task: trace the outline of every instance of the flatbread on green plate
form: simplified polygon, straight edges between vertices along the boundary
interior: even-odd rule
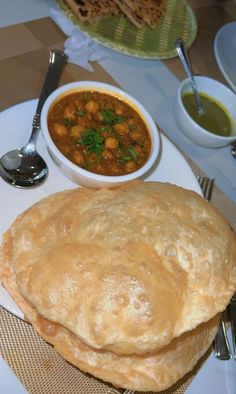
[[[165,0],[165,11],[158,22],[155,29],[146,26],[141,29],[136,28],[126,17],[117,15],[107,16],[93,24],[86,22],[81,22],[66,3],[62,0],[57,0],[58,5],[66,16],[87,35],[96,42],[104,46],[125,54],[145,59],[169,59],[177,56],[175,45],[176,40],[181,37],[185,42],[187,49],[191,46],[195,39],[197,34],[197,23],[195,15],[192,9],[185,0]]]

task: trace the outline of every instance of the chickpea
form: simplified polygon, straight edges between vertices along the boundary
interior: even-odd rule
[[[76,164],[80,166],[82,166],[84,163],[84,158],[83,153],[79,152],[80,151],[75,151],[73,155],[73,159]]]
[[[58,136],[62,136],[61,137],[66,135],[67,134],[67,130],[66,126],[62,125],[59,123],[54,123],[53,126],[54,131]]]
[[[69,119],[74,119],[72,120],[76,119],[75,108],[72,106],[67,106],[65,109],[63,114],[64,118]]]
[[[140,131],[136,130],[132,130],[130,133],[130,137],[134,140],[137,141],[141,139],[142,135]]]
[[[104,159],[107,159],[110,160],[108,159],[112,160],[113,159],[113,155],[109,150],[105,149],[102,154],[102,155]]]
[[[118,123],[114,125],[114,130],[120,135],[124,135],[128,133],[129,132],[129,128],[127,123]]]
[[[93,117],[96,121],[101,122],[103,121],[103,117],[102,113],[98,111],[99,112],[95,112],[93,115]]]
[[[73,126],[70,131],[70,136],[74,139],[76,139],[80,137],[84,131],[84,127],[81,125],[75,125],[77,126]]]
[[[117,165],[113,164],[115,165],[111,166],[111,173],[114,174],[119,174],[120,172],[120,170]]]
[[[131,126],[135,126],[136,124],[135,119],[133,118],[129,118],[127,121],[128,125]]]
[[[118,115],[123,115],[124,113],[124,109],[121,105],[117,105],[115,108],[115,113]]]
[[[115,149],[117,148],[119,144],[117,139],[113,137],[110,137],[110,136],[106,138],[105,141],[105,148],[110,149]]]
[[[99,110],[99,106],[98,103],[92,100],[91,100],[87,102],[85,106],[86,110],[89,112],[94,113],[98,111]]]
[[[135,170],[136,166],[135,162],[134,161],[130,161],[125,164],[125,168],[127,172],[131,172]]]

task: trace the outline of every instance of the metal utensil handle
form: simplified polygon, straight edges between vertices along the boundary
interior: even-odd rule
[[[194,94],[195,99],[196,101],[198,113],[199,112],[203,113],[203,111],[199,95],[197,92],[197,88],[195,80],[193,74],[191,70],[191,66],[188,57],[187,52],[185,46],[185,44],[183,40],[179,38],[177,40],[175,44],[177,52],[183,65],[191,84]]]
[[[230,314],[231,329],[232,337],[234,358],[236,361],[236,295],[235,293],[230,302],[229,308],[230,312]]]
[[[54,91],[58,84],[59,79],[63,68],[67,60],[67,57],[65,53],[58,50],[52,50],[50,53],[49,61],[49,65],[48,69],[43,86],[39,99],[36,111],[36,115],[40,116],[43,105],[50,93]]]
[[[48,69],[40,95],[35,115],[34,116],[32,126],[32,132],[28,143],[24,149],[25,151],[30,152],[35,149],[35,141],[37,137],[37,133],[40,127],[40,117],[43,105],[50,93],[54,91],[57,86],[62,70],[67,60],[66,54],[58,50],[51,50],[49,60],[49,65]]]
[[[233,141],[231,145],[231,152],[234,158],[236,159],[236,141]]]
[[[214,341],[214,349],[215,357],[216,357],[221,360],[227,360],[231,358],[231,352],[229,344],[227,337],[225,324],[221,315],[220,320],[220,321],[218,329],[217,334]]]

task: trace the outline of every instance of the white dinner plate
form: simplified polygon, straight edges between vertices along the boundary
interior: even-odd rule
[[[231,88],[236,92],[236,20],[235,22],[231,22],[221,27],[217,33],[215,37],[214,44],[214,49],[216,60],[220,70],[222,73],[225,79]]]
[[[49,176],[45,183],[33,189],[18,189],[9,185],[0,178],[0,236],[5,232],[17,216],[27,208],[42,198],[52,193],[62,190],[76,187],[76,185],[63,176],[53,162],[46,149],[42,136],[39,135],[37,146],[39,152],[45,159],[49,168]],[[185,394],[207,394],[211,393],[218,394],[236,394],[236,363],[232,360],[225,362],[221,362],[217,360],[211,355],[199,372],[187,390]],[[24,145],[28,140],[31,129],[31,125],[34,113],[36,108],[37,100],[32,100],[12,107],[0,113],[0,136],[1,140],[0,149],[0,157],[7,151]],[[159,163],[155,169],[147,178],[148,180],[165,181],[193,190],[201,195],[201,191],[195,176],[188,164],[181,154],[169,140],[163,135],[161,135],[162,145],[162,150]],[[23,314],[5,290],[0,285],[0,305],[18,317],[23,319]]]
[[[47,163],[49,168],[49,175],[47,180],[41,185],[32,189],[18,189],[8,184],[0,178],[0,237],[6,231],[17,216],[30,206],[42,198],[55,192],[76,187],[76,185],[69,180],[61,173],[52,160],[46,148],[41,134],[39,134],[37,145],[38,152],[43,156]],[[34,113],[36,109],[37,100],[32,100],[14,106],[0,113],[0,157],[6,152],[15,148],[24,146],[27,142],[31,131],[31,126]],[[155,170],[146,178],[149,180],[154,180],[170,182],[186,188],[191,189],[201,194],[201,191],[195,176],[185,159],[170,141],[166,137],[162,135],[161,142],[162,140],[161,149],[160,160]],[[6,291],[0,285],[0,304],[9,311],[23,319],[23,314],[12,300]]]

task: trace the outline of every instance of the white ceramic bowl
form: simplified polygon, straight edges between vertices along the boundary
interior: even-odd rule
[[[233,126],[233,130],[230,136],[220,136],[212,133],[203,128],[195,122],[185,109],[182,99],[183,95],[188,92],[192,92],[192,91],[188,78],[182,81],[178,89],[177,98],[175,108],[175,118],[180,129],[184,134],[187,137],[194,142],[202,146],[210,148],[219,148],[231,144],[236,138],[236,96],[228,87],[217,81],[208,77],[196,76],[195,79],[199,92],[204,93],[219,102],[225,109],[232,121]]]
[[[87,187],[115,187],[141,177],[151,170],[157,160],[160,148],[160,135],[156,125],[146,109],[138,101],[122,90],[111,85],[99,82],[89,81],[84,81],[80,82],[75,82],[64,85],[55,90],[46,100],[41,113],[41,127],[44,139],[50,154],[54,161],[63,173],[74,182]],[[151,151],[148,159],[142,167],[136,171],[126,175],[118,176],[108,176],[96,174],[81,168],[75,164],[74,164],[61,153],[54,143],[50,135],[48,127],[48,113],[51,107],[59,98],[77,91],[84,91],[86,90],[91,90],[106,93],[120,98],[133,107],[141,116],[149,131],[151,139]]]
[[[220,70],[222,73],[225,79],[231,88],[236,92],[236,21],[227,24],[221,27],[217,33],[214,40],[214,51],[216,60]]]

